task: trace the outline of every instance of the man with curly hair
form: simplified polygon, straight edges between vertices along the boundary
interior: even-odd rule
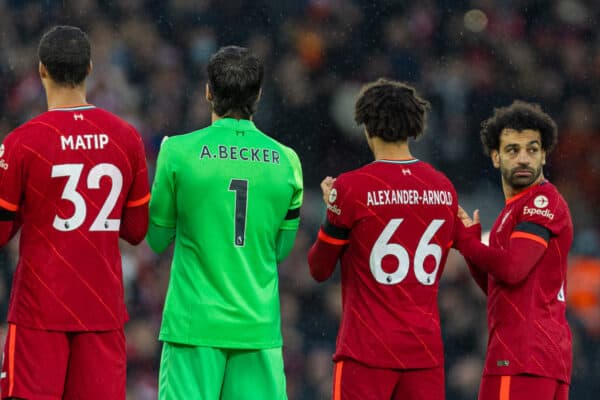
[[[413,157],[407,140],[419,138],[424,131],[428,103],[417,95],[414,88],[402,83],[383,79],[364,85],[355,106],[355,122],[365,127],[366,140],[375,158],[373,162],[335,178],[326,177],[321,184],[328,215],[308,256],[311,275],[319,282],[331,277],[339,258],[341,267],[343,314],[334,357],[333,399],[383,399],[438,400],[444,398],[444,365],[437,297],[440,276],[455,235],[455,227],[463,225],[457,220],[458,204],[455,188],[447,178],[428,164]]]
[[[485,152],[491,157],[494,167],[500,170],[506,204],[492,228],[488,247],[480,242],[480,228],[478,210],[471,217],[461,208],[459,214],[469,233],[461,237],[456,246],[466,258],[474,278],[488,297],[488,348],[479,395],[480,400],[512,399],[567,400],[572,366],[571,334],[566,318],[565,292],[566,288],[567,258],[573,237],[573,228],[568,205],[555,187],[544,178],[543,169],[547,157],[557,143],[557,127],[553,120],[537,105],[516,100],[512,105],[495,110],[494,114],[482,124],[481,138]]]

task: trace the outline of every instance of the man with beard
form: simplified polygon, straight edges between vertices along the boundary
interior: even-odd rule
[[[480,242],[479,214],[476,209],[472,218],[460,208],[459,215],[467,229],[455,245],[466,258],[473,276],[488,298],[488,348],[478,400],[506,399],[517,400],[533,398],[544,400],[567,400],[572,364],[571,334],[565,315],[567,258],[573,236],[571,216],[566,202],[553,185],[544,178],[543,169],[548,154],[557,142],[557,124],[537,105],[516,101],[508,107],[496,109],[492,117],[482,124],[481,138],[485,152],[491,157],[494,167],[500,169],[506,205],[492,228],[488,247]]]

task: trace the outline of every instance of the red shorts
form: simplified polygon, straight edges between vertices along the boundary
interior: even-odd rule
[[[39,330],[9,324],[4,351],[0,389],[2,398],[13,397],[34,400],[75,399],[104,400],[109,399],[124,400],[126,395],[126,357],[125,338],[123,330],[117,330],[102,332],[79,332],[75,333]]]
[[[396,400],[437,400],[445,398],[444,377],[444,369],[440,367],[425,369],[417,369],[403,370],[372,368],[351,360],[345,360],[334,363],[332,400],[379,400],[383,399]]]
[[[529,375],[497,376],[487,375],[482,378],[478,400],[485,400],[568,400],[569,388],[568,384],[554,379],[543,377]]]

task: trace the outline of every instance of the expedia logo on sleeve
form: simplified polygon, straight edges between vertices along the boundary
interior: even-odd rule
[[[535,207],[540,208],[545,208],[548,206],[549,202],[547,197],[543,195],[539,195],[534,199],[534,203]]]
[[[329,199],[328,197],[329,203],[335,203],[335,202],[337,198],[337,192],[335,188],[332,188],[329,194]]]
[[[2,157],[4,155],[5,149],[4,144],[0,144],[0,168],[7,170],[9,166]]]
[[[328,204],[327,207],[327,209],[334,213],[338,215],[340,215],[342,211],[341,210],[337,205],[333,204]]]
[[[554,215],[550,210],[546,208],[548,206],[549,202],[548,198],[543,195],[538,195],[533,201],[533,205],[537,208],[532,208],[525,206],[523,210],[523,215],[527,215],[532,216],[536,215],[548,218],[548,219],[552,220],[554,219]]]
[[[337,198],[337,192],[335,188],[332,188],[329,194],[327,208],[332,212],[338,215],[342,214],[341,213],[341,209],[338,206],[334,204]]]

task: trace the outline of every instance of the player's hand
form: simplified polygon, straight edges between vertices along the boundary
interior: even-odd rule
[[[461,221],[462,221],[464,226],[468,228],[474,225],[480,224],[479,210],[477,209],[473,212],[473,217],[471,218],[467,212],[459,205],[458,210],[458,216]]]
[[[330,176],[326,176],[322,181],[320,185],[323,195],[323,199],[326,205],[329,203],[329,196],[334,183],[336,179]]]

